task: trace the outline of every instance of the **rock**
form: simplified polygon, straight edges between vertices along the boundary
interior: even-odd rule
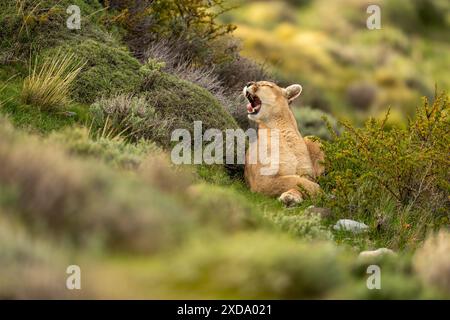
[[[369,227],[363,223],[358,222],[350,219],[341,219],[337,221],[337,222],[333,227],[334,230],[337,230],[350,231],[354,233],[359,233],[367,231]]]
[[[333,212],[328,208],[320,207],[316,207],[312,205],[305,210],[305,214],[309,215],[310,216],[318,216],[323,219],[325,218],[329,218],[333,217]]]
[[[378,248],[380,249],[373,250],[363,251],[359,254],[359,258],[373,258],[380,257],[386,255],[395,256],[395,252],[393,250],[386,248]]]

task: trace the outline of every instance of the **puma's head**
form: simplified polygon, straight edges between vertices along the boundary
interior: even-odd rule
[[[298,84],[291,85],[286,88],[282,88],[271,82],[265,81],[260,81],[258,82],[250,82],[244,87],[243,92],[249,102],[247,106],[248,116],[249,119],[257,122],[266,122],[276,117],[282,117],[285,112],[289,110],[289,103],[299,96],[303,88]]]

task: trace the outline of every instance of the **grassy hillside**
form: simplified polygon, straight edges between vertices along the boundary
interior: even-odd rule
[[[432,94],[433,82],[442,83],[439,88],[449,88],[444,72],[448,64],[448,46],[442,32],[429,37],[426,29],[414,41],[399,27],[393,26],[390,33],[345,32],[355,26],[344,25],[331,32],[318,25],[315,16],[327,8],[322,1],[308,1],[294,10],[285,10],[292,4],[257,2],[228,13],[221,18],[237,24],[236,36],[244,37],[244,58],[235,47],[230,26],[194,20],[185,31],[175,35],[172,8],[156,0],[161,20],[156,29],[145,16],[129,16],[133,1],[110,1],[110,8],[103,7],[103,1],[46,1],[18,0],[0,4],[0,298],[269,298],[282,299],[315,298],[410,299],[450,297],[449,249],[450,235],[449,162],[450,105],[446,93]],[[323,112],[310,99],[309,108],[294,110],[301,128],[324,139],[327,173],[320,182],[325,193],[294,208],[284,208],[277,200],[250,192],[245,184],[240,166],[210,165],[174,165],[170,159],[172,130],[178,128],[192,130],[194,121],[203,121],[203,128],[232,129],[248,126],[240,92],[245,81],[277,76],[278,81],[300,81],[306,90],[305,99],[326,98],[331,107]],[[409,125],[370,120],[359,129],[346,122],[340,125],[329,113],[342,114],[353,107],[346,106],[341,94],[354,79],[371,78],[375,74],[379,94],[371,108],[377,112],[399,100],[398,108],[418,108]],[[81,30],[65,29],[66,7],[70,4],[80,5],[83,19]],[[66,290],[66,267],[75,264],[82,268],[82,290]],[[356,233],[334,230],[333,225],[344,217],[368,224],[368,232]],[[367,290],[367,268],[372,263],[382,267],[382,290]],[[393,58],[376,69],[366,65],[376,50],[386,50]],[[389,247],[396,254],[372,258],[357,256],[361,251]],[[269,75],[253,59],[269,61],[273,74]],[[342,13],[338,15],[341,23],[354,21]],[[357,1],[349,1],[347,7],[350,15]],[[423,94],[434,97],[431,102],[419,100]],[[407,87],[410,79],[421,89]],[[153,33],[140,33],[144,25]],[[328,125],[319,119],[328,114]],[[192,9],[205,14],[202,6]]]

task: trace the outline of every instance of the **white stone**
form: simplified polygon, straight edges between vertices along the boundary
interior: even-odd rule
[[[395,254],[396,253],[392,250],[387,248],[381,248],[374,250],[362,251],[359,255],[360,258],[372,258],[379,257],[385,255],[390,255],[394,256]]]
[[[359,222],[349,219],[341,219],[337,221],[337,222],[333,227],[334,230],[338,230],[349,231],[356,233],[360,233],[368,230],[369,227],[363,223]]]

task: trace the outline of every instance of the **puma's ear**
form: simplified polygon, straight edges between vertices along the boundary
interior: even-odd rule
[[[301,93],[302,91],[302,86],[298,84],[293,84],[295,85],[291,85],[286,88],[285,89],[285,93],[286,97],[288,100],[290,102],[297,98]]]

